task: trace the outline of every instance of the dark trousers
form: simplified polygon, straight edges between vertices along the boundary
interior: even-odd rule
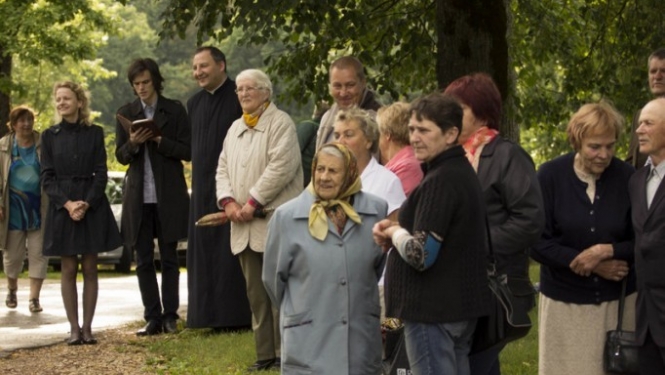
[[[140,228],[136,244],[137,262],[136,270],[144,309],[144,317],[146,321],[153,320],[160,322],[165,319],[171,319],[175,320],[179,318],[177,312],[179,305],[179,271],[177,253],[177,242],[171,242],[167,243],[163,240],[162,231],[157,209],[157,204],[144,204]],[[161,289],[162,297],[160,302],[160,295],[154,263],[154,238],[157,238],[161,260],[162,280]]]
[[[659,346],[654,342],[650,331],[648,331],[644,344],[638,350],[640,375],[661,375],[665,374],[665,348]]]
[[[499,354],[505,346],[501,346],[492,348],[469,356],[470,372],[471,375],[500,375],[501,373],[500,369]]]

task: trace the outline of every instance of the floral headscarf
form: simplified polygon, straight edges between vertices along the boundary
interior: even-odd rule
[[[310,193],[316,198],[310,209],[309,220],[309,232],[315,238],[321,241],[325,240],[327,235],[328,227],[326,216],[330,218],[335,224],[340,234],[342,232],[348,218],[357,223],[361,223],[361,218],[350,203],[350,197],[360,191],[362,187],[356,159],[347,147],[339,143],[334,143],[324,144],[315,156],[312,163],[312,179],[307,188]],[[342,153],[345,173],[344,180],[338,194],[335,198],[327,200],[322,200],[316,192],[314,186],[319,153],[325,148],[336,148]]]

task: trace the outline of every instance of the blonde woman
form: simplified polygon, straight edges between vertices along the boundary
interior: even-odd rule
[[[92,335],[91,326],[96,306],[98,289],[97,270],[97,254],[120,246],[122,241],[105,192],[107,177],[106,155],[103,129],[90,123],[89,99],[81,86],[72,82],[61,82],[54,85],[54,97],[57,114],[61,121],[42,133],[41,181],[50,201],[46,216],[43,254],[49,256],[60,256],[62,260],[61,291],[65,308],[71,329],[70,338],[66,341],[70,345],[93,344],[97,342]],[[80,254],[84,282],[83,295],[83,324],[79,326],[78,311],[78,295],[76,281]]]
[[[627,295],[623,327],[628,330],[634,329],[635,303],[635,287],[633,237],[628,182],[634,171],[633,167],[615,157],[615,146],[622,129],[623,117],[608,102],[583,105],[570,121],[567,130],[568,138],[575,151],[543,164],[537,174],[543,192],[546,225],[540,241],[532,248],[531,256],[540,263],[539,340],[539,374],[603,374],[602,357],[606,331],[616,328],[618,303],[622,288],[622,279],[627,278]]]

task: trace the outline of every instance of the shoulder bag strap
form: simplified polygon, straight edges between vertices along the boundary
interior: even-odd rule
[[[627,281],[627,276],[623,279],[622,283],[622,287],[618,308],[618,312],[617,331],[622,331],[622,324],[624,311],[625,297]]]

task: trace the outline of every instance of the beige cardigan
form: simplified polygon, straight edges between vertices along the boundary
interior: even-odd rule
[[[0,187],[0,205],[4,210],[4,221],[0,221],[0,249],[5,251],[6,247],[9,218],[9,214],[8,209],[9,205],[8,182],[8,177],[11,161],[11,151],[14,139],[14,133],[9,133],[0,139],[0,176],[2,181]],[[40,230],[43,230],[46,217],[46,211],[49,202],[48,197],[42,189],[41,200],[41,225]],[[41,158],[41,141],[39,132],[33,131],[33,137],[36,147],[37,156]]]
[[[228,132],[219,158],[216,176],[216,193],[218,203],[222,198],[232,197],[242,206],[252,197],[265,207],[275,208],[297,196],[303,189],[303,175],[295,125],[290,116],[271,103],[262,115],[253,130],[247,127],[242,117],[234,122]],[[267,224],[272,214],[265,219],[257,218],[245,223],[231,223],[231,251],[237,255],[248,247],[257,252],[264,252],[267,230]]]

